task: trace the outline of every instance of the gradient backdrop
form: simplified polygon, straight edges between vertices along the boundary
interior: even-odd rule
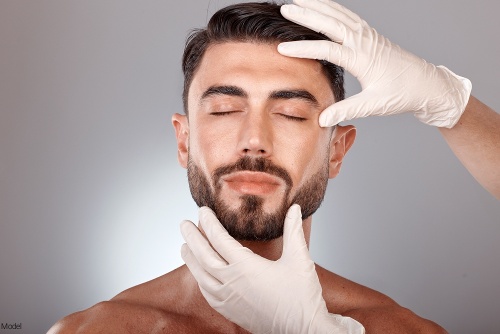
[[[191,28],[204,26],[214,10],[237,1],[93,0],[0,0],[0,322],[22,322],[23,333],[44,333],[58,318],[110,298],[128,287],[152,279],[181,265],[179,221],[197,218],[197,209],[190,196],[185,171],[177,165],[174,135],[170,122],[171,113],[182,111],[181,98],[182,79],[180,61],[185,37]],[[456,159],[436,129],[423,125],[410,115],[352,121],[359,128],[357,142],[346,159],[341,175],[330,184],[325,202],[314,218],[311,252],[315,260],[332,271],[391,296],[402,305],[445,326],[452,333],[493,333],[498,331],[500,308],[500,203],[480,187]],[[393,41],[435,64],[442,64],[473,81],[473,94],[499,111],[498,84],[500,76],[499,1],[422,0],[418,1],[382,0],[378,1],[346,0],[342,3],[356,12]],[[350,78],[347,89],[350,95],[358,92],[358,84]]]

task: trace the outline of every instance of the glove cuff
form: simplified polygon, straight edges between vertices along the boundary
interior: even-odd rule
[[[443,110],[437,110],[437,112],[430,117],[419,117],[420,115],[416,115],[420,120],[429,125],[440,127],[451,128],[456,125],[464,112],[470,97],[472,86],[471,81],[454,73],[445,66],[440,65],[435,67],[441,71],[449,85],[445,93],[441,98],[444,107]]]

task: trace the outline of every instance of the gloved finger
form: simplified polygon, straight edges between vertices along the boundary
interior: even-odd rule
[[[349,29],[344,23],[334,18],[307,8],[303,8],[296,5],[290,4],[290,5],[281,5],[281,14],[287,19],[298,24],[325,35],[332,40],[338,43],[343,43],[347,35],[347,29]]]
[[[246,259],[255,255],[251,250],[243,246],[229,234],[219,221],[213,211],[207,207],[202,207],[199,211],[200,224],[212,246],[228,264],[246,260]]]
[[[238,305],[240,298],[233,299],[234,296],[230,296],[231,300],[221,299],[215,298],[211,295],[206,293],[203,289],[200,289],[205,298],[211,307],[221,314],[227,319],[232,322],[237,324],[242,327],[246,329],[250,329],[255,322],[259,320],[254,319],[254,315],[253,310],[249,309],[244,312],[236,312],[234,309],[234,305]],[[264,333],[268,334],[271,332],[253,331],[251,333]]]
[[[350,317],[345,317],[341,315],[329,313],[328,315],[329,321],[333,322],[335,325],[339,325],[341,331],[351,334],[365,334],[365,330],[362,324]]]
[[[289,209],[286,216],[284,224],[283,243],[283,249],[282,258],[294,258],[295,260],[303,258],[310,259],[309,254],[303,231],[302,220],[301,207],[297,204],[293,204]]]
[[[359,76],[355,65],[356,57],[356,53],[350,48],[336,43],[323,40],[319,41],[307,40],[301,41],[283,42],[278,45],[278,52],[286,56],[300,58],[307,58],[312,59],[325,60],[342,67],[356,77]]]
[[[368,92],[363,91],[344,100],[335,103],[323,110],[319,118],[319,125],[322,127],[328,127],[333,126],[341,122],[363,117],[383,115],[388,106],[384,104],[380,104],[380,99],[375,96],[372,97]]]
[[[188,245],[185,242],[181,247],[181,256],[183,260],[186,264],[194,277],[199,284],[203,286],[209,290],[213,289],[209,287],[221,286],[221,282],[211,275],[205,270],[203,268],[199,263],[196,257],[193,253]]]
[[[338,11],[341,12],[352,20],[353,22],[366,24],[366,23],[360,16],[343,6],[333,1],[329,0],[317,0],[315,1],[321,2],[328,5]],[[309,2],[309,0],[294,0],[294,4],[295,3],[302,6],[302,3]]]
[[[343,7],[331,1],[311,0],[294,0],[295,4],[303,8],[307,8],[334,18],[349,27],[350,29],[355,30],[357,22],[347,15]]]
[[[222,314],[223,313],[219,310],[224,306],[226,299],[224,298],[220,298],[215,292],[215,294],[209,290],[208,290],[201,286],[198,287],[200,287],[200,291],[204,297],[211,307],[215,309],[220,313]]]
[[[184,261],[188,267],[193,276],[196,280],[203,294],[209,303],[212,301],[217,300],[217,301],[227,299],[223,292],[224,286],[221,281],[214,277],[201,266],[191,250],[187,244],[183,244],[181,248],[181,256]]]
[[[211,274],[214,275],[214,269],[223,267],[227,265],[227,262],[219,256],[219,254],[212,248],[207,240],[200,231],[192,222],[188,221],[183,221],[181,224],[181,233],[184,239],[193,253],[200,265]]]

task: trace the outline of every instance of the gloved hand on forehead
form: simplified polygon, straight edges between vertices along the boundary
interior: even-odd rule
[[[336,103],[324,110],[320,118],[320,126],[331,126],[346,120],[375,115],[391,115],[406,112],[413,112],[418,119],[427,124],[439,127],[451,128],[457,123],[465,109],[471,92],[472,86],[470,81],[455,74],[445,67],[433,65],[403,49],[378,33],[356,14],[331,0],[294,0],[294,4],[281,6],[281,12],[285,18],[323,34],[334,41],[300,41],[281,43],[278,48],[279,53],[287,56],[325,60],[342,67],[359,80],[363,92]]]
[[[182,248],[182,257],[196,280],[204,297],[211,306],[230,321],[253,333],[289,333],[320,333],[361,334],[365,332],[363,326],[354,319],[329,313],[322,295],[322,289],[313,262],[310,257],[302,227],[301,211],[299,205],[294,205],[289,209],[284,223],[283,250],[281,258],[275,261],[261,257],[242,245],[228,234],[211,210],[205,207],[200,209],[200,224],[206,235],[206,239],[193,223],[186,221],[181,224],[181,230],[186,243]]]

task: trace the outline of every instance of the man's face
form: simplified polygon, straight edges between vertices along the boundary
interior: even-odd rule
[[[318,62],[311,60],[284,57],[276,51],[276,45],[236,42],[212,45],[207,49],[188,93],[189,119],[179,115],[175,116],[179,121],[175,124],[179,146],[179,159],[182,165],[188,168],[188,178],[193,197],[198,205],[211,207],[221,222],[233,237],[242,240],[269,240],[282,236],[283,224],[288,208],[295,203],[301,206],[304,218],[312,214],[319,206],[323,198],[329,175],[332,176],[331,130],[318,127],[319,112],[334,102],[333,94]]]

